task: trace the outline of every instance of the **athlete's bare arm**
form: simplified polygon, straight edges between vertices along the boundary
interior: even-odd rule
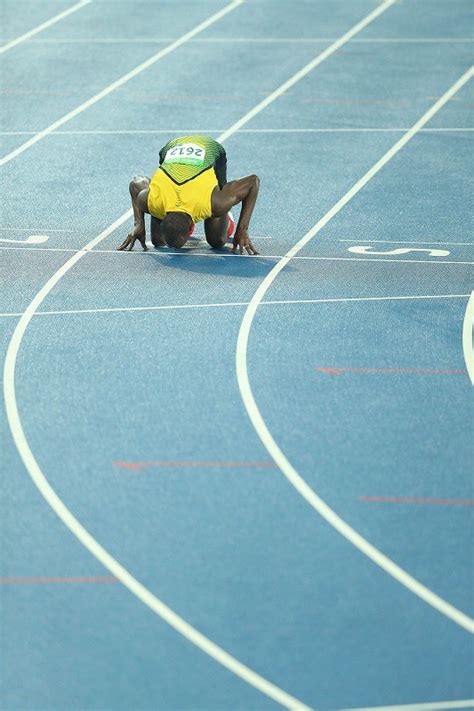
[[[143,177],[136,177],[129,183],[129,191],[131,196],[134,219],[134,228],[132,232],[128,234],[126,238],[118,248],[118,251],[127,249],[131,251],[137,239],[139,240],[144,250],[148,250],[145,240],[146,234],[144,217],[144,213],[148,211],[147,206],[147,202],[149,190],[149,178]]]
[[[250,254],[258,254],[251,241],[248,234],[249,223],[255,206],[259,190],[260,181],[257,175],[251,175],[225,184],[221,190],[215,188],[212,194],[211,201],[212,212],[213,216],[218,217],[224,215],[234,206],[241,202],[242,208],[233,241],[233,253],[239,248],[241,255],[244,249]]]

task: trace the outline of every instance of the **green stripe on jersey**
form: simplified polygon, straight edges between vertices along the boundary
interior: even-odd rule
[[[195,177],[213,165],[224,151],[223,147],[216,141],[210,137],[199,135],[190,135],[170,140],[160,151],[160,165],[165,171],[176,183],[181,184]]]

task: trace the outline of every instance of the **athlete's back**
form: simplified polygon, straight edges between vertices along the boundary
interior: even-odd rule
[[[189,135],[173,139],[166,143],[160,151],[160,167],[176,184],[180,185],[191,180],[209,168],[214,166],[220,187],[225,183],[225,165],[226,161],[224,148],[216,141],[210,137],[199,135]],[[220,175],[222,166],[224,170],[224,176]]]

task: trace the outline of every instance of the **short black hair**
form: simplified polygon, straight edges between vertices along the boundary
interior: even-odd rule
[[[187,237],[189,232],[190,222],[190,218],[185,213],[175,212],[168,212],[161,223],[161,233],[167,244],[173,247],[176,242],[181,242],[183,237]]]

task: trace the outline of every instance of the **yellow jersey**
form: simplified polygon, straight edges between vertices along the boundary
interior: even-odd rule
[[[152,176],[149,187],[148,202],[148,210],[151,215],[161,220],[165,218],[167,212],[183,212],[188,214],[194,223],[202,221],[212,216],[211,197],[214,188],[219,184],[214,170],[212,166],[183,184],[178,184],[170,178],[166,172],[160,167]]]

